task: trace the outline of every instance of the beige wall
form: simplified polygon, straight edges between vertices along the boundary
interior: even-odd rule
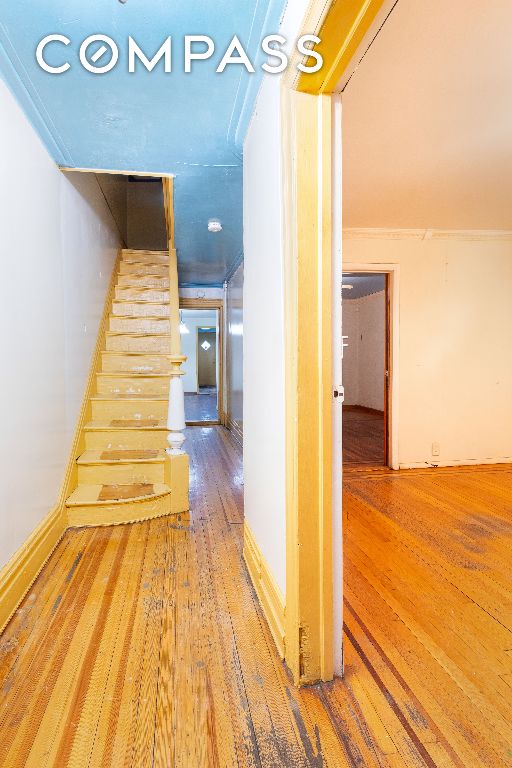
[[[385,293],[383,291],[356,299],[343,300],[343,334],[348,337],[343,359],[343,383],[345,390],[345,405],[359,405],[382,411],[384,407],[384,377],[386,332],[385,321]]]
[[[401,466],[424,466],[430,463],[448,464],[512,461],[512,345],[510,336],[512,325],[512,235],[492,233],[346,231],[344,239],[344,270],[357,271],[358,265],[399,264],[399,323],[398,414],[399,462]],[[432,445],[435,441],[440,447],[440,459],[432,457]]]
[[[228,283],[226,308],[227,318],[227,339],[226,360],[227,364],[226,379],[226,411],[229,425],[240,438],[243,434],[243,295],[244,267],[242,262]]]

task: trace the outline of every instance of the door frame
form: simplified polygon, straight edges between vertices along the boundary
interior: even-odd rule
[[[199,384],[199,331],[215,331],[216,335],[215,341],[216,345],[216,370],[219,374],[216,378],[220,378],[220,363],[218,359],[220,351],[218,340],[218,329],[216,326],[207,325],[203,326],[196,326],[196,370],[197,392],[199,394],[200,385]],[[218,391],[219,388],[219,381],[216,381]],[[217,401],[219,397],[219,394],[217,390]]]
[[[335,328],[333,311],[341,301],[335,298],[341,260],[341,179],[335,175],[341,164],[341,137],[338,133],[338,119],[342,110],[337,88],[341,78],[354,70],[378,28],[388,0],[352,0],[346,3],[311,0],[299,34],[316,33],[321,40],[319,47],[325,63],[318,76],[296,74],[301,57],[294,57],[281,82],[281,171],[283,202],[282,230],[285,302],[285,367],[286,558],[285,659],[295,684],[302,685],[330,679],[343,672],[342,630],[342,549],[340,432],[341,410],[333,403],[340,403],[335,361],[341,353],[340,342],[341,328]]]
[[[385,390],[386,450],[386,466],[394,470],[399,470],[399,321],[400,317],[399,308],[399,296],[400,268],[398,264],[343,262],[343,274],[367,273],[382,274],[386,277],[386,347],[387,369],[389,373]]]
[[[224,400],[224,303],[222,299],[195,298],[188,298],[180,297],[179,304],[179,309],[217,310],[218,334],[218,369],[219,373],[218,380],[218,419],[214,421],[202,422],[187,422],[187,426],[212,426],[219,425],[226,426],[226,418]]]

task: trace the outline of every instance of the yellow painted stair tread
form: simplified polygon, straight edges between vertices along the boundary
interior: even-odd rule
[[[156,289],[150,288],[146,289],[146,288],[143,289],[132,287],[124,289],[141,295],[136,298],[129,297],[123,298],[117,298],[113,300],[113,304],[138,304],[151,305],[166,306],[168,307],[170,302],[167,300],[153,301],[144,298],[144,292],[154,293]]]
[[[125,504],[140,501],[146,501],[169,494],[171,490],[169,486],[165,484],[154,483],[156,484],[139,484],[114,486],[112,485],[106,486],[98,484],[92,485],[79,485],[68,498],[66,501],[66,507],[83,506],[95,506]],[[117,488],[117,494],[120,498],[112,498],[116,493]],[[149,493],[148,486],[152,487]]]
[[[124,274],[119,276],[117,287],[132,289],[169,290],[169,279],[159,275],[136,275]]]
[[[141,321],[141,320],[146,321],[150,320],[155,321],[159,321],[163,324],[169,322],[169,318],[157,315],[119,315],[111,313],[109,316],[109,319],[117,320],[124,319],[122,320],[131,319]],[[145,335],[145,332],[140,331],[137,333]],[[135,303],[137,302],[132,302],[121,302],[124,303]]]
[[[166,420],[150,419],[144,419],[117,419],[107,422],[102,422],[94,421],[88,422],[85,426],[85,430],[92,431],[118,431],[123,429],[130,430],[135,430],[139,429],[146,430],[167,430]]]
[[[128,298],[124,299],[117,299],[113,301],[113,306],[136,305],[141,305],[145,307],[162,307],[168,311],[169,311],[169,302],[161,301],[150,301],[132,298]],[[156,317],[160,317],[159,315],[155,315]],[[114,313],[114,316],[119,316]],[[148,316],[144,315],[144,317],[150,317]]]
[[[135,332],[133,331],[117,331],[107,330],[106,333],[107,336],[114,336],[143,337],[153,337],[157,336],[170,338],[170,332],[162,333],[142,331]],[[116,319],[120,319],[117,316]],[[144,351],[142,354],[146,354]]]
[[[128,393],[119,393],[115,394],[97,394],[90,397],[91,401],[128,401],[132,400],[167,401],[168,397],[158,393],[144,393],[140,394]]]
[[[164,353],[139,351],[103,351],[102,354],[104,356],[141,356],[160,357],[165,359],[169,359],[169,354]],[[112,335],[142,335],[140,334],[124,334],[112,333]],[[164,334],[165,336],[169,336],[171,334]]]
[[[164,449],[105,449],[99,450],[86,450],[77,460],[77,464],[85,465],[119,464],[126,463],[130,464],[147,463],[157,463],[162,462],[166,456]]]
[[[136,379],[141,378],[170,378],[170,373],[139,370],[140,371],[122,370],[117,371],[104,371],[98,372],[97,376],[101,377],[130,379],[132,378]]]

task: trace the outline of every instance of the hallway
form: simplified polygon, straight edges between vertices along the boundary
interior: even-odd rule
[[[185,414],[187,423],[205,422],[218,421],[217,392],[202,392],[197,394],[189,393],[185,393]]]
[[[187,429],[192,474],[191,519],[168,517],[129,526],[69,530],[0,640],[0,766],[11,768],[53,766],[149,766],[195,768],[202,766],[385,767],[424,766],[495,767],[511,765],[512,584],[505,562],[512,538],[510,499],[512,474],[509,468],[432,471],[365,477],[362,473],[347,482],[344,508],[345,526],[346,602],[345,681],[294,690],[278,657],[241,559],[243,469],[239,444],[222,428]]]

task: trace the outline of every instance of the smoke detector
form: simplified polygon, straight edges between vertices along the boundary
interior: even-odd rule
[[[222,225],[219,220],[214,219],[210,219],[208,223],[208,231],[212,233],[217,233],[221,231],[222,231]]]

